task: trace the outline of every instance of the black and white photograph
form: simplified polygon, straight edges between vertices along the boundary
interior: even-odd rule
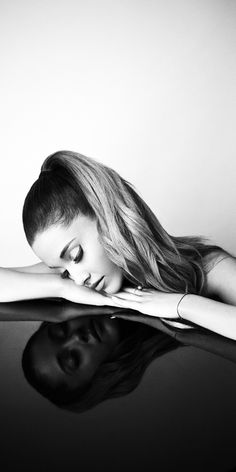
[[[0,402],[1,431],[0,460],[2,472],[55,472],[81,470],[85,472],[236,472],[236,211],[236,165],[235,142],[236,112],[236,0],[0,0],[0,54],[1,60],[0,89],[1,160],[0,187],[1,241],[0,266],[0,365],[1,377]]]

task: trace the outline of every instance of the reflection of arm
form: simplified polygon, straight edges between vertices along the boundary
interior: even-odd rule
[[[46,299],[19,301],[8,303],[0,303],[0,321],[41,321],[58,322],[67,320],[81,316],[87,316],[87,315],[95,317],[100,315],[107,316],[115,315],[121,309],[110,306],[104,306],[86,305],[69,302],[59,298],[51,300]]]
[[[179,329],[194,329],[194,327],[183,323],[178,321],[177,322],[163,318],[161,318],[162,321],[170,325],[170,326],[177,327]]]
[[[61,284],[62,280],[59,274],[39,273],[23,273],[10,269],[0,268],[0,302],[8,302],[20,300],[54,297],[58,297],[61,289]]]
[[[61,299],[57,298],[55,303],[55,299],[52,301],[47,299],[33,300],[27,300],[17,301],[9,303],[0,303],[0,321],[45,321],[56,322],[60,321],[60,317],[62,309],[61,305],[63,304]]]
[[[175,339],[180,342],[186,345],[197,347],[201,349],[221,356],[236,363],[236,345],[235,340],[229,339],[223,336],[211,332],[204,329],[196,329],[192,331],[185,331],[175,330]]]
[[[142,314],[133,310],[127,310],[123,309],[120,313],[114,313],[115,317],[146,324],[167,334],[174,338],[183,345],[196,347],[201,349],[221,356],[236,363],[236,345],[235,341],[211,332],[207,330],[195,326],[195,329],[191,330],[184,330],[177,328],[167,326],[163,322],[167,320]]]

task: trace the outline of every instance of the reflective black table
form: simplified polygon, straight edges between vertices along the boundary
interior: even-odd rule
[[[43,471],[79,470],[88,471],[159,471],[226,472],[233,471],[236,465],[235,429],[236,407],[236,342],[201,329],[184,330],[168,327],[159,319],[155,328],[176,341],[175,348],[159,356],[148,365],[138,386],[129,394],[102,402],[95,407],[80,414],[59,409],[28,385],[22,373],[21,362],[22,352],[29,338],[40,327],[40,322],[14,321],[2,321],[0,325],[1,347],[1,470],[6,471],[24,470]],[[19,313],[19,318],[29,310],[58,310],[57,301],[32,301],[0,305],[1,318],[10,319],[13,312]],[[71,309],[72,304],[64,302],[63,307]]]

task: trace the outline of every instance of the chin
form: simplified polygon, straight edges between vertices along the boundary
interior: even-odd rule
[[[122,286],[123,281],[123,277],[122,276],[118,276],[120,277],[116,277],[113,281],[112,279],[109,285],[106,287],[105,292],[108,294],[114,294],[120,291],[120,290]]]

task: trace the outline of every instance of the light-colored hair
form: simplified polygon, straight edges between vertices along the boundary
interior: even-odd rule
[[[187,292],[199,294],[204,294],[206,277],[204,257],[215,252],[222,251],[220,247],[208,243],[205,238],[198,236],[186,236],[176,237],[167,233],[149,207],[135,190],[133,186],[112,169],[92,159],[77,153],[68,151],[61,151],[48,156],[42,166],[40,176],[33,185],[26,197],[23,210],[23,221],[25,233],[29,244],[32,245],[37,234],[52,225],[58,223],[69,225],[77,215],[82,214],[96,219],[100,240],[110,260],[118,266],[122,271],[126,280],[133,284],[140,284],[148,288],[152,288],[166,292]]]

